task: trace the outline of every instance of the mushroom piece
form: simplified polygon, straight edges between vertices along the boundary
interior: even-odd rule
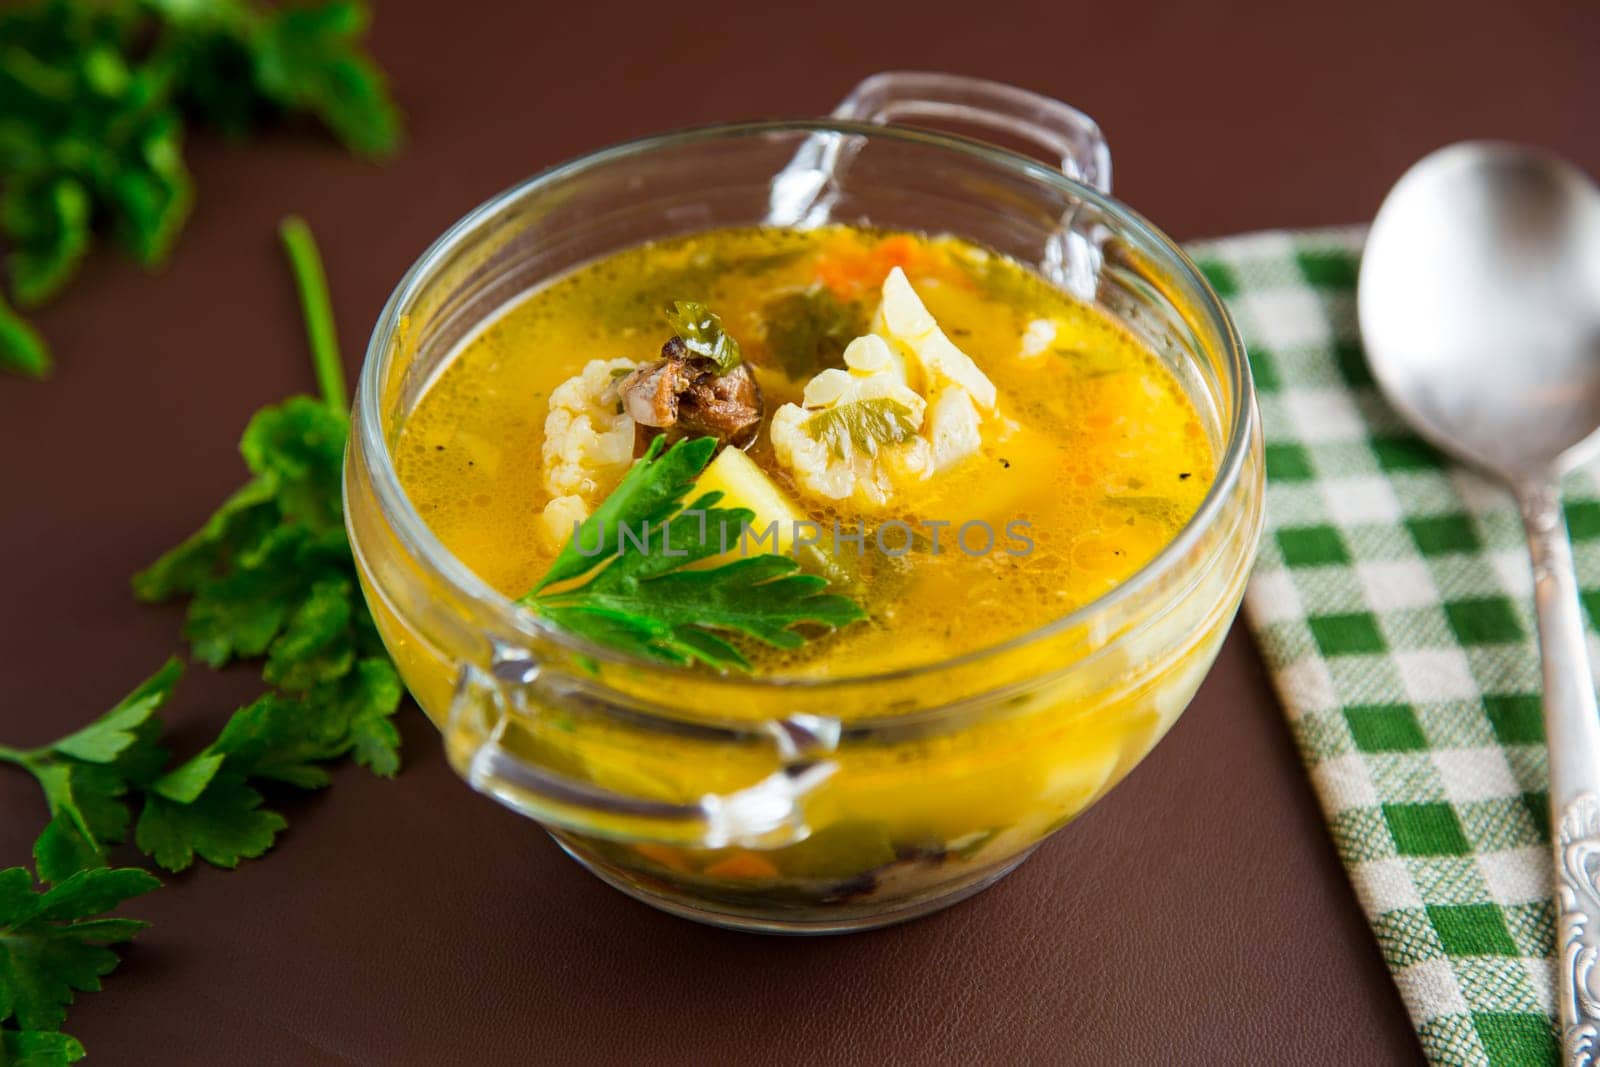
[[[764,411],[760,388],[748,367],[742,363],[721,374],[713,360],[693,354],[677,336],[663,346],[660,360],[639,367],[618,382],[618,394],[625,412],[637,423],[639,448],[663,430],[671,441],[685,437],[712,436],[722,443],[742,448],[754,440]]]

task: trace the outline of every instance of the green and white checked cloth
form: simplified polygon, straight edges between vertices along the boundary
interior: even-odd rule
[[[1255,235],[1194,245],[1190,250],[1232,310],[1251,355],[1266,438],[1267,526],[1245,608],[1345,865],[1431,1062],[1499,1067],[1552,1064],[1557,1060],[1547,781],[1529,565],[1517,512],[1509,497],[1478,475],[1449,463],[1410,434],[1376,389],[1359,345],[1354,296],[1362,233],[1339,230]],[[1600,480],[1587,469],[1568,480],[1566,509],[1590,622],[1600,616]]]

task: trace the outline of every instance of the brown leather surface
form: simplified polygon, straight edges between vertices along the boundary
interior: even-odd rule
[[[100,711],[175,648],[179,613],[134,604],[126,577],[198,523],[241,475],[231,444],[255,407],[310,385],[293,293],[272,233],[284,212],[304,212],[322,239],[351,365],[390,287],[432,236],[484,196],[559,159],[635,134],[719,119],[823,113],[862,75],[888,67],[951,69],[1004,79],[1072,101],[1102,121],[1114,150],[1119,194],[1180,239],[1255,228],[1361,221],[1410,160],[1453,138],[1500,135],[1543,143],[1600,172],[1600,8],[1586,0],[1285,5],[1277,0],[1098,4],[789,4],[391,3],[378,12],[375,43],[410,114],[412,143],[401,161],[381,171],[348,161],[319,138],[288,131],[247,149],[201,138],[191,148],[201,199],[172,265],[157,278],[105,256],[40,321],[60,352],[60,375],[45,387],[0,380],[0,739],[41,743]],[[99,1064],[402,1064],[643,1061],[665,1063],[1414,1063],[1421,1054],[1336,858],[1249,639],[1237,629],[1192,710],[1126,783],[1006,881],[966,904],[913,925],[840,939],[776,940],[703,929],[628,901],[569,863],[534,826],[472,793],[449,773],[432,730],[413,708],[402,713],[408,767],[394,783],[343,770],[330,794],[286,803],[292,827],[274,853],[235,872],[192,871],[131,909],[155,922],[102,993],[85,997],[68,1022]],[[195,672],[169,715],[185,744],[200,745],[234,702],[254,694],[252,674]],[[23,861],[45,814],[31,783],[0,768],[0,865]]]

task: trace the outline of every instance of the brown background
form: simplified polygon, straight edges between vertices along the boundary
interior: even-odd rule
[[[373,43],[410,115],[411,146],[381,171],[348,161],[317,135],[287,130],[249,148],[198,138],[189,153],[202,193],[187,235],[161,277],[104,256],[39,322],[56,345],[62,369],[45,387],[0,380],[0,739],[41,743],[100,711],[175,648],[179,613],[134,604],[126,577],[197,524],[241,477],[232,442],[255,407],[310,385],[296,305],[272,230],[284,212],[304,212],[322,239],[351,368],[389,287],[441,228],[487,195],[562,158],[645,132],[720,119],[822,114],[862,75],[888,67],[946,69],[998,77],[1066,99],[1099,118],[1114,149],[1118,193],[1178,238],[1364,220],[1409,161],[1454,138],[1498,135],[1543,143],[1600,172],[1600,7],[1591,0],[1290,5],[1274,0],[1172,3],[779,4],[452,3],[383,3]],[[1008,880],[969,903],[910,926],[841,939],[773,940],[709,930],[652,912],[591,880],[528,823],[472,793],[449,774],[432,731],[413,708],[402,712],[408,766],[394,783],[344,770],[331,793],[286,805],[293,827],[267,861],[182,875],[133,910],[155,921],[102,994],[85,997],[68,1021],[99,1063],[803,1062],[1412,1063],[1420,1052],[1340,868],[1248,638],[1236,631],[1193,709],[1124,785]],[[168,717],[195,746],[256,686],[248,670],[218,677],[197,670]],[[30,782],[0,768],[0,865],[23,861],[45,813]]]

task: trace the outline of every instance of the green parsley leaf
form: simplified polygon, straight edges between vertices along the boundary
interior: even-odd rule
[[[340,739],[336,750],[380,777],[393,777],[399,770],[401,737],[392,718],[404,694],[404,688],[392,664],[386,657],[370,656],[358,661],[353,671],[336,683],[327,683],[311,692],[306,700],[320,709],[325,723],[338,728]]]
[[[270,780],[312,790],[328,784],[325,763],[348,757],[384,778],[398,772],[400,736],[392,721],[404,692],[361,595],[343,522],[341,470],[349,431],[343,375],[320,258],[305,223],[291,218],[282,230],[301,292],[322,398],[297,397],[257,413],[244,433],[239,450],[252,477],[196,532],[134,579],[135,594],[149,600],[190,597],[184,632],[196,657],[216,667],[236,659],[264,658],[263,678],[277,689],[235,713],[213,744],[153,784],[135,839],[163,866],[177,870],[199,857],[226,867],[266,850],[283,823],[280,816],[265,809],[250,782]]]
[[[43,790],[52,818],[35,843],[35,863],[40,876],[45,882],[59,882],[81,869],[105,865],[107,847],[124,839],[130,818],[124,798],[132,786],[147,782],[158,773],[167,756],[158,743],[160,726],[154,714],[169,698],[181,674],[181,665],[173,659],[100,718],[55,743],[27,753],[0,747],[0,760],[11,762],[32,774]]]
[[[202,795],[225,761],[225,756],[208,750],[179,765],[150,784],[150,791],[180,804],[191,804]]]
[[[250,781],[275,781],[304,789],[320,789],[330,782],[324,763],[349,755],[379,775],[390,776],[398,769],[399,734],[390,719],[401,698],[400,682],[387,660],[369,659],[359,664],[343,678],[317,687],[301,698],[270,692],[234,714],[211,746],[152,783],[136,832],[136,844],[165,869],[181,872],[197,857],[224,868],[263,854],[287,824],[280,814],[263,807],[263,798]]]
[[[798,381],[808,379],[824,369],[844,366],[842,353],[850,341],[866,333],[869,325],[868,313],[859,302],[842,302],[824,285],[774,297],[764,307],[762,313],[766,342],[772,354],[789,378]]]
[[[191,209],[194,197],[193,182],[181,156],[182,119],[173,111],[152,115],[130,139],[114,169],[102,176],[96,187],[96,198],[112,220],[114,237],[138,263],[150,269],[164,263]]]
[[[821,410],[806,419],[803,428],[806,433],[827,446],[835,458],[846,459],[857,450],[875,456],[880,446],[899,443],[907,440],[916,433],[911,411],[902,403],[886,396],[842,402]]]
[[[122,902],[160,887],[158,879],[137,868],[105,868],[83,871],[40,893],[26,868],[16,867],[0,871],[0,1025],[11,1021],[20,1032],[49,1031],[59,1027],[76,992],[99,990],[99,979],[116,967],[118,958],[108,945],[126,941],[147,924],[137,920],[99,917]],[[42,1048],[51,1044],[44,1038],[6,1038],[11,1046]]]
[[[33,0],[0,12],[0,237],[8,247],[13,298],[25,308],[49,299],[74,275],[92,240],[93,226],[103,224],[131,257],[148,268],[165,261],[194,203],[194,188],[181,154],[186,118],[197,118],[239,137],[274,116],[305,114],[318,118],[349,150],[372,159],[390,155],[399,144],[400,119],[378,67],[359,45],[370,20],[361,0],[334,0],[282,7],[245,0],[155,0],[103,3],[92,0]],[[0,368],[40,377],[49,363],[38,337],[13,317],[0,312]]]
[[[4,1052],[3,1062],[15,1067],[58,1067],[81,1060],[86,1053],[82,1045],[74,1038],[58,1031],[0,1029],[0,1047]]]
[[[169,659],[158,672],[142,683],[97,720],[54,743],[52,749],[55,753],[91,763],[110,764],[140,740],[140,729],[169,698],[182,673],[182,665],[175,659]]]
[[[716,448],[714,438],[680,440],[663,454],[658,437],[608,498],[576,530],[542,581],[518,602],[565,630],[645,659],[677,665],[700,663],[721,670],[750,668],[747,658],[720,634],[736,634],[782,648],[799,647],[806,639],[793,628],[804,623],[836,628],[867,617],[860,605],[847,597],[825,593],[827,579],[804,573],[792,557],[772,553],[750,556],[708,568],[692,568],[737,546],[755,514],[746,508],[716,508],[722,493],[706,493],[685,509],[680,505]],[[633,538],[657,546],[641,552],[620,537],[624,527]],[[564,585],[596,568],[601,568],[581,585]]]
[[[147,799],[134,834],[137,846],[168,871],[179,872],[189,867],[197,855],[216,866],[233,869],[243,859],[259,857],[272,846],[277,834],[288,825],[280,814],[262,808],[263,798],[240,775],[220,774],[191,802],[183,803],[152,792]]]
[[[255,75],[262,93],[284,108],[314,114],[350,151],[372,158],[388,157],[399,147],[401,119],[390,97],[381,71],[357,44],[371,22],[365,5],[351,0],[331,0],[318,6],[280,8],[267,18],[254,38]]]
[[[619,536],[618,525],[626,524],[635,530],[658,525],[678,510],[717,447],[713,438],[684,439],[662,454],[663,437],[652,440],[645,454],[575,532],[584,536],[569,539],[533,592],[538,593],[551,585],[575,578],[604,563],[610,556],[593,550],[580,551],[579,545],[615,545]]]
[[[39,379],[47,375],[52,365],[50,354],[40,334],[0,297],[0,371],[8,371],[27,377]]]
[[[270,693],[234,715],[213,747],[218,756],[234,768],[255,778],[279,781],[304,789],[320,789],[330,782],[327,773],[318,763],[341,754],[343,733],[330,737],[332,723],[325,723],[310,704]]]
[[[164,26],[152,60],[169,74],[177,107],[185,114],[235,139],[242,139],[277,111],[263,96],[256,83],[254,52],[250,43],[257,19],[251,6],[231,0],[144,0],[144,5],[152,11]]]
[[[674,302],[666,317],[669,325],[690,352],[714,362],[720,373],[727,373],[742,361],[742,350],[738,342],[726,329],[720,318],[705,305],[697,302],[680,300]]]
[[[9,186],[0,202],[0,225],[12,246],[9,262],[18,303],[34,307],[49,298],[75,273],[90,244],[90,196],[81,182],[69,176],[42,176],[30,182]]]

